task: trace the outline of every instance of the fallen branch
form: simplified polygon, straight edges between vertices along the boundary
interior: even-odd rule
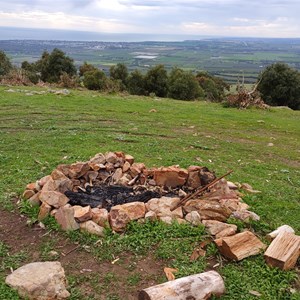
[[[230,170],[225,174],[220,177],[219,177],[215,179],[211,182],[202,188],[193,193],[186,196],[182,199],[180,201],[175,207],[170,210],[173,211],[179,207],[184,205],[187,201],[197,196],[198,196],[209,188],[214,185],[222,179],[227,176],[233,172],[233,170]]]

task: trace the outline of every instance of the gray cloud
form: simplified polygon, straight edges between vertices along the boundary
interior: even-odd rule
[[[135,0],[35,0],[22,1],[16,0],[4,1],[0,0],[0,26],[19,26],[34,27],[38,26],[46,28],[50,26],[60,28],[82,29],[94,31],[104,29],[111,32],[124,29],[134,32],[159,33],[175,33],[194,34],[201,30],[201,34],[236,35],[244,34],[250,36],[260,35],[273,36],[299,36],[300,30],[300,22],[298,16],[300,9],[300,1],[296,0],[281,1],[277,0],[180,0],[147,0],[143,1]],[[34,18],[38,15],[41,19],[39,25]],[[92,25],[98,23],[98,27]]]

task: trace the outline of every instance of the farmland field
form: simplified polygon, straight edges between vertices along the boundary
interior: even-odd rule
[[[203,70],[207,71],[214,75],[220,76],[230,83],[236,83],[238,79],[244,77],[246,83],[251,83],[255,82],[259,73],[267,66],[276,62],[282,62],[287,63],[292,67],[300,69],[300,39],[262,39],[248,38],[244,39],[232,38],[212,39],[190,40],[179,42],[109,42],[59,41],[21,40],[0,40],[0,50],[5,51],[16,65],[20,65],[25,59],[31,62],[38,59],[44,50],[52,51],[52,49],[56,47],[61,49],[74,59],[77,66],[81,65],[85,61],[103,69],[108,72],[110,66],[119,63],[125,63],[129,70],[138,69],[145,71],[151,66],[159,64],[164,64],[168,70],[175,66],[195,72]]]

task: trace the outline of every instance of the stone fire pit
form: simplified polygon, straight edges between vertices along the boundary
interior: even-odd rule
[[[75,230],[80,229],[100,236],[104,235],[104,228],[108,227],[117,232],[123,232],[130,221],[142,219],[160,220],[167,223],[172,223],[175,219],[180,223],[190,223],[195,226],[204,224],[210,233],[218,238],[235,234],[237,229],[235,225],[223,223],[232,215],[238,218],[246,219],[259,217],[253,213],[248,211],[248,205],[242,202],[236,185],[228,183],[224,178],[215,184],[201,197],[187,201],[184,205],[180,205],[180,201],[187,193],[191,193],[197,189],[204,187],[215,179],[215,174],[205,167],[197,166],[191,166],[186,169],[175,166],[155,168],[148,168],[142,163],[136,163],[131,155],[120,152],[109,152],[104,154],[98,153],[87,162],[78,162],[68,165],[60,165],[49,175],[27,185],[23,195],[31,204],[40,206],[38,219],[41,221],[49,215],[53,215],[63,230]]]

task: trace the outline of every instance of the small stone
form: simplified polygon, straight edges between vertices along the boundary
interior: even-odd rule
[[[42,188],[48,181],[49,180],[53,178],[49,175],[46,176],[42,177],[41,179],[37,181],[38,185]]]
[[[117,155],[115,153],[111,152],[107,152],[106,154],[105,152],[105,158],[108,163],[115,164],[117,161]]]
[[[39,190],[39,192],[35,194],[29,199],[28,200],[29,203],[33,206],[39,206],[41,205],[41,201],[39,199],[41,193]]]
[[[169,225],[171,225],[173,221],[173,218],[169,216],[165,216],[163,217],[159,217],[160,220],[165,223]]]
[[[34,183],[30,183],[26,185],[26,190],[32,190],[36,192],[37,191],[36,188],[36,182],[32,182]]]
[[[185,218],[188,222],[195,226],[198,226],[202,224],[200,215],[199,214],[197,211],[192,211],[186,215]]]
[[[123,173],[122,168],[117,168],[115,171],[115,172],[112,177],[114,183],[118,183],[122,177],[123,175]]]
[[[113,210],[113,207],[109,214],[109,222],[111,227],[113,231],[118,232],[123,232],[126,228],[127,225],[130,221],[130,219],[128,215],[125,211],[121,210]]]
[[[80,223],[80,228],[82,231],[102,237],[106,236],[105,235],[105,229],[94,222],[90,220],[82,223]]]
[[[188,193],[184,192],[181,188],[178,193],[178,196],[181,198],[183,198],[187,196],[187,194]]]
[[[232,214],[235,218],[247,223],[251,220],[258,221],[260,220],[260,217],[255,213],[251,211],[245,210],[238,210],[240,211],[236,211]]]
[[[169,167],[164,167],[158,168],[153,170],[154,175],[154,179],[157,185],[163,186],[172,187],[174,188],[178,186],[182,186],[186,183],[188,176],[188,171],[185,169],[180,168],[176,166],[173,166]]]
[[[25,190],[22,196],[23,198],[27,200],[34,196],[35,195],[35,191],[30,189],[31,190]]]
[[[128,171],[130,168],[131,164],[127,161],[126,161],[123,166],[123,171],[124,173]]]
[[[133,163],[130,168],[130,173],[132,177],[134,177],[141,173],[142,173],[145,168],[145,164],[141,163]]]
[[[182,208],[180,207],[179,207],[173,211],[170,210],[174,209],[179,203],[181,198],[173,197],[175,198],[169,197],[162,197],[160,198],[154,198],[150,200],[146,203],[146,207],[147,211],[154,211],[158,217],[162,217],[169,216],[173,218],[179,217],[182,218],[183,216]]]
[[[155,221],[157,220],[157,216],[155,212],[151,211],[148,211],[145,215],[145,219],[152,220],[150,221]]]
[[[216,234],[215,237],[217,239],[226,237],[231,236],[236,234],[237,228],[235,225],[224,229]]]
[[[237,190],[238,188],[238,186],[232,182],[231,181],[227,181],[227,184],[229,188],[233,190]]]
[[[74,217],[74,211],[73,207],[69,207],[67,204],[65,207],[60,207],[55,214],[55,218],[58,224],[61,226],[62,230],[69,231],[71,231],[79,229],[79,225],[76,221]]]
[[[131,166],[134,162],[134,157],[128,154],[126,154],[125,157],[125,161],[127,161]]]
[[[66,299],[71,295],[66,289],[67,281],[65,275],[64,270],[59,262],[35,262],[23,266],[14,271],[14,272],[6,277],[5,283],[17,291],[20,297],[32,300],[48,300],[52,299],[61,300]]]
[[[102,227],[109,227],[108,218],[108,211],[106,209],[102,208],[92,208],[92,221],[93,221],[97,224]]]
[[[88,163],[84,162],[79,162],[77,163],[71,164],[70,169],[70,177],[73,178],[79,178],[85,175],[90,169],[90,167]]]
[[[89,220],[92,219],[92,214],[91,207],[89,206],[81,207],[83,206],[73,206],[74,212],[74,217],[77,222],[84,222]]]
[[[186,205],[182,208],[188,213],[192,211],[197,211],[200,215],[202,220],[215,220],[220,221],[222,222],[227,220],[231,214],[232,212],[230,209],[223,205],[218,202],[220,201],[207,200],[197,199],[193,199],[195,200],[190,200],[185,204]]]
[[[190,166],[188,169],[188,173],[187,186],[193,189],[195,189],[201,186],[200,172],[199,172],[201,169],[201,167],[197,166]]]
[[[61,207],[68,203],[69,201],[68,197],[67,197],[63,194],[57,191],[44,191],[42,190],[39,198],[42,202],[46,202],[47,204],[57,208]]]
[[[52,208],[52,207],[45,202],[43,202],[40,207],[39,213],[38,216],[38,220],[40,221],[44,220],[48,215],[49,217],[50,212]]]
[[[237,226],[233,224],[229,224],[221,222],[214,220],[203,220],[202,222],[206,228],[208,232],[212,235],[216,235],[216,238],[228,236],[229,235],[234,235],[237,230]],[[230,230],[229,230],[226,229],[230,228]],[[228,230],[226,231],[226,232],[223,230]]]
[[[105,156],[101,153],[96,154],[93,158],[92,157],[89,161],[89,163],[94,164],[103,164],[103,166],[106,162]]]

